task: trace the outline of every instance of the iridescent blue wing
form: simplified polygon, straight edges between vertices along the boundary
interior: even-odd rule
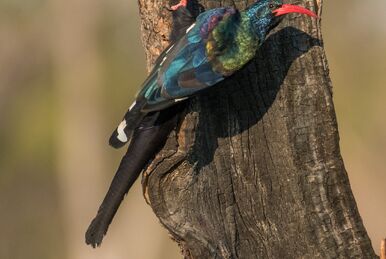
[[[177,102],[182,100],[220,81],[224,78],[221,74],[214,72],[210,63],[206,55],[206,49],[205,45],[209,34],[217,24],[224,16],[235,12],[234,8],[220,8],[207,11],[198,16],[195,23],[189,27],[189,23],[182,20],[174,24],[184,33],[183,26],[186,33],[181,37],[180,32],[177,33],[180,39],[163,51],[156,61],[154,67],[142,86],[142,88],[138,94],[136,100],[130,107],[126,113],[122,121],[112,134],[109,141],[112,146],[118,148],[129,142],[135,129],[148,112],[161,110],[173,105]]]
[[[145,98],[148,102],[143,108],[144,111],[151,111],[163,109],[199,91],[215,84],[224,79],[224,75],[214,72],[207,58],[205,49],[206,40],[209,33],[222,18],[227,13],[234,12],[234,8],[216,8],[203,13],[198,16],[195,24],[188,28],[185,36],[164,51],[159,57],[153,70],[144,84],[142,89],[138,95],[138,98]]]

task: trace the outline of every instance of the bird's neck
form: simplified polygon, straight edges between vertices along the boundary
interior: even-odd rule
[[[207,49],[210,58],[212,58],[215,70],[225,75],[230,75],[241,68],[254,57],[259,45],[259,41],[256,34],[253,31],[252,25],[248,16],[245,12],[237,12],[221,22],[217,28],[213,32],[211,44],[213,48],[213,51]]]

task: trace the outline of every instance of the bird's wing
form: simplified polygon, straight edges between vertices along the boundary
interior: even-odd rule
[[[136,100],[125,115],[123,120],[112,134],[109,141],[111,146],[118,148],[130,141],[133,132],[146,113],[161,110],[171,106],[183,100],[199,91],[215,84],[224,79],[223,75],[214,71],[210,62],[206,54],[206,46],[209,35],[219,22],[228,16],[237,12],[232,8],[218,8],[207,11],[201,14],[197,17],[196,22],[186,29],[185,34],[179,40],[172,44],[163,51],[157,59],[153,68],[149,75],[143,84],[141,89],[137,96]]]
[[[206,54],[206,43],[208,36],[218,23],[222,20],[224,16],[235,13],[235,9],[231,8],[216,8],[203,13],[198,16],[196,22],[186,30],[186,34],[182,37],[176,43],[169,47],[161,54],[156,63],[152,72],[144,84],[142,90],[138,93],[138,98],[144,98],[148,102],[143,106],[143,111],[154,111],[163,109],[187,97],[196,93],[201,90],[213,85],[224,79],[223,75],[214,71]]]
[[[142,85],[142,89],[138,95],[134,103],[130,107],[119,125],[112,134],[109,140],[110,145],[116,148],[122,147],[125,143],[130,142],[133,132],[144,118],[147,112],[144,108],[149,100],[157,99],[157,109],[160,110],[174,104],[176,100],[168,99],[161,99],[160,96],[161,96],[160,92],[162,87],[157,84],[157,78],[164,59],[173,47],[177,40],[181,38],[186,34],[186,30],[196,21],[196,16],[192,15],[190,11],[186,8],[179,8],[172,13],[173,19],[173,26],[170,37],[171,44],[157,59],[153,68],[148,77]]]

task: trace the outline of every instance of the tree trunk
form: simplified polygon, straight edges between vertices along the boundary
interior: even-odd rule
[[[160,221],[180,246],[185,258],[376,258],[368,236],[359,215],[340,153],[337,124],[332,98],[332,88],[325,54],[323,48],[320,21],[300,15],[289,15],[269,37],[259,53],[243,70],[207,92],[191,99],[187,109],[176,130],[170,136],[165,146],[144,172],[143,185],[145,197]],[[166,5],[166,1],[139,0],[143,38],[149,67],[166,45],[170,26],[170,13],[161,7]],[[253,2],[202,0],[201,4],[207,9],[216,7],[234,5],[241,10]],[[296,3],[307,7],[321,15],[322,0],[307,1],[303,0]]]

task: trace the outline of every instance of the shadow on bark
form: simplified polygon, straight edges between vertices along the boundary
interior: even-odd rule
[[[204,137],[197,136],[196,139],[201,141],[196,142],[194,146],[194,154],[202,154],[200,157],[191,157],[187,160],[193,164],[198,161],[196,168],[199,170],[212,162],[214,154],[218,147],[217,139],[231,137],[239,134],[247,130],[253,126],[264,116],[275,100],[291,65],[296,59],[307,52],[313,47],[322,45],[320,40],[312,37],[308,34],[293,27],[285,27],[269,36],[257,54],[254,60],[243,69],[224,82],[202,93],[193,100],[191,106],[192,111],[199,111],[204,114],[198,122],[198,126],[201,130],[196,134],[209,134],[207,136],[216,137],[206,142]],[[283,48],[279,43],[290,37],[296,34],[296,40],[292,45]],[[231,121],[234,125],[223,125],[227,121]],[[197,151],[204,150],[209,151],[204,153]],[[249,83],[244,81],[249,79]],[[283,64],[278,67],[277,64]],[[208,121],[214,122],[209,124]]]

